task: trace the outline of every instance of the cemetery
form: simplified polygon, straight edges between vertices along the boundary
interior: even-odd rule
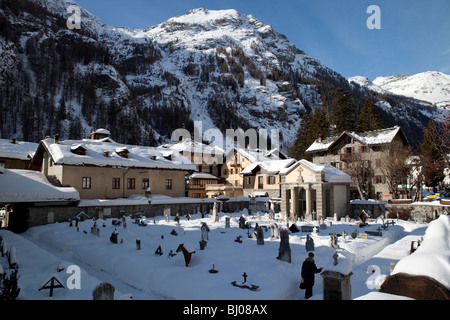
[[[436,261],[445,261],[441,269],[436,266],[429,273],[422,271],[420,260],[414,260],[420,276],[434,278],[444,295],[449,292],[448,269],[450,218],[444,215],[430,223],[420,223],[395,219],[355,219],[330,217],[316,221],[286,221],[281,215],[267,212],[250,212],[246,209],[230,213],[221,212],[215,205],[208,214],[199,213],[184,215],[173,212],[148,218],[140,214],[94,220],[88,217],[80,219],[33,227],[20,235],[0,229],[0,273],[18,270],[19,300],[81,300],[104,299],[165,300],[304,300],[304,290],[299,289],[301,266],[310,251],[314,252],[316,266],[324,268],[322,273],[316,275],[311,300],[336,299],[393,299],[389,290],[379,291],[382,282],[369,282],[376,276],[383,280],[389,276],[408,274],[408,264],[399,263],[404,259],[411,259],[425,249],[439,247],[441,252],[432,251]],[[68,266],[79,266],[81,284],[78,289],[74,284],[78,279]],[[432,224],[444,238],[430,237],[426,231]],[[397,292],[394,298],[411,299]],[[402,268],[396,272],[396,263]]]

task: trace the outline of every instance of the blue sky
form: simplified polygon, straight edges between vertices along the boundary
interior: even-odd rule
[[[192,9],[201,7],[213,10],[222,9],[236,9],[242,14],[250,14],[285,35],[294,45],[345,77],[360,75],[365,76],[372,80],[378,76],[396,75],[401,73],[410,75],[426,71],[439,71],[450,74],[450,0],[276,0],[234,0],[230,1],[202,0],[74,0],[81,6],[98,17],[104,23],[115,26],[126,26],[132,28],[145,28],[159,24],[174,16],[182,15]],[[372,15],[366,12],[369,5],[376,5],[380,8],[381,28],[370,30],[365,23]]]

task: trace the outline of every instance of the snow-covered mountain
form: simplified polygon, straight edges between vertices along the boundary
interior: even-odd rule
[[[350,85],[342,76],[291,44],[287,38],[251,15],[243,15],[235,10],[219,10],[195,9],[158,25],[140,30],[105,25],[98,18],[81,8],[81,29],[69,29],[67,7],[75,2],[68,0],[1,0],[0,5],[0,137],[37,141],[48,135],[59,134],[61,138],[84,138],[95,128],[108,128],[117,142],[155,145],[168,139],[175,128],[184,128],[194,132],[194,121],[202,121],[202,129],[218,128],[224,131],[228,128],[281,129],[281,146],[292,144],[300,125],[302,116],[320,104],[329,107],[337,87],[349,91],[360,109],[366,97],[380,100],[363,86]],[[401,125],[416,141],[421,136],[414,136],[434,112],[431,106],[387,93],[382,98],[391,108],[378,107],[384,126]]]
[[[450,105],[450,76],[441,72],[431,71],[420,73],[410,76],[402,75],[383,77],[378,77],[374,79],[373,84],[381,88],[394,94],[405,96],[428,102],[438,106]]]

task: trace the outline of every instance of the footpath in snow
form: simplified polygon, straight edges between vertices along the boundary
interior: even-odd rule
[[[279,220],[270,220],[267,214],[259,218],[244,211],[231,214],[230,228],[225,228],[225,213],[219,213],[220,220],[214,223],[210,217],[201,218],[200,214],[192,215],[191,220],[181,217],[179,226],[173,220],[166,222],[163,217],[147,218],[145,226],[140,226],[130,217],[125,217],[126,227],[112,224],[119,219],[96,220],[100,232],[98,237],[90,232],[94,220],[79,221],[79,230],[65,222],[30,228],[26,233],[18,235],[5,230],[0,231],[7,248],[15,247],[19,266],[19,285],[21,291],[18,299],[77,299],[92,300],[92,289],[105,280],[116,287],[115,299],[129,293],[136,299],[225,300],[304,300],[304,291],[298,288],[301,265],[307,256],[305,246],[306,238],[311,232],[290,233],[291,263],[276,259],[281,239],[271,239],[270,229],[264,232],[264,245],[258,245],[256,239],[249,237],[256,223],[265,227],[277,222],[278,227],[286,227],[286,222]],[[353,299],[376,290],[366,281],[373,275],[366,272],[370,265],[378,265],[381,274],[389,274],[390,261],[397,262],[408,254],[411,240],[416,240],[423,236],[428,225],[406,222],[399,220],[379,237],[370,235],[365,239],[358,237],[354,239],[350,236],[355,230],[361,233],[376,231],[380,224],[373,223],[362,229],[356,224],[332,221],[326,229],[319,228],[318,222],[297,222],[296,226],[312,225],[317,227],[319,234],[311,236],[314,241],[316,266],[323,267],[330,265],[334,251],[330,246],[330,232],[341,234],[344,230],[347,235],[338,237],[340,262],[349,264],[353,273],[351,279]],[[48,298],[48,290],[38,291],[39,284],[54,272],[65,282],[71,276],[64,270],[58,273],[57,266],[67,266],[73,264],[81,268],[81,289],[55,289],[54,297]],[[196,250],[187,268],[183,254],[175,251],[181,243]],[[322,277],[317,274],[312,299],[322,300]],[[201,228],[204,221],[210,229],[205,249],[200,251]],[[247,274],[246,283],[259,286],[258,290],[252,291],[231,285],[232,281],[244,282],[243,273]],[[240,229],[238,219],[242,214],[252,226],[251,230]],[[117,231],[119,243],[112,243],[109,236]],[[141,240],[141,249],[137,251],[136,240]],[[155,253],[160,245],[163,255]],[[1,264],[6,267],[5,258],[0,259]],[[213,266],[219,272],[209,273]],[[234,241],[240,236],[243,243]]]

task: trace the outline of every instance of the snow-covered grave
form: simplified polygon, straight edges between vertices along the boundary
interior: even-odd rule
[[[136,300],[140,299],[225,300],[304,300],[304,290],[299,289],[301,265],[307,256],[305,246],[307,234],[314,240],[316,266],[351,270],[352,298],[375,299],[392,299],[387,295],[378,293],[375,276],[383,277],[389,274],[392,263],[409,256],[410,243],[424,236],[429,225],[399,220],[382,232],[382,236],[352,237],[352,232],[364,233],[369,230],[376,231],[380,224],[369,222],[369,226],[360,229],[357,223],[334,221],[324,229],[319,227],[318,222],[295,222],[300,230],[302,225],[311,224],[317,227],[318,233],[302,232],[290,233],[291,263],[277,259],[280,239],[270,237],[270,227],[264,233],[264,245],[258,245],[256,239],[250,236],[256,224],[269,227],[274,221],[281,227],[287,226],[284,220],[269,220],[269,214],[249,215],[247,210],[232,213],[230,228],[225,228],[225,218],[230,215],[219,211],[219,222],[213,222],[210,217],[193,214],[189,220],[182,216],[178,225],[172,219],[167,223],[163,216],[146,218],[147,225],[137,224],[133,217],[126,217],[126,228],[112,224],[112,219],[95,221],[100,230],[99,237],[90,233],[94,220],[79,221],[78,228],[69,226],[69,222],[57,223],[31,228],[26,233],[16,234],[0,229],[0,234],[8,247],[15,246],[19,272],[20,299],[82,299],[91,300],[94,288],[103,281],[115,285],[115,299],[132,296]],[[81,269],[81,289],[60,288],[55,290],[53,297],[48,297],[48,292],[38,291],[40,285],[52,274],[57,274],[65,285],[73,274],[67,271],[72,264]],[[342,234],[344,230],[346,235],[338,237],[338,266],[333,265],[333,255],[335,251],[330,245],[330,233]],[[190,245],[195,251],[187,268],[182,252],[175,253],[180,244]],[[323,282],[322,277],[317,274],[312,299],[321,301]],[[206,248],[200,250],[202,222],[206,222],[210,229]],[[259,286],[255,291],[233,286],[232,282],[242,283],[244,273],[248,285]],[[242,214],[251,225],[251,229],[240,229],[238,219]],[[118,233],[118,244],[112,243],[109,238],[114,231]],[[8,266],[5,257],[0,257],[1,266],[7,271]],[[415,261],[410,267],[401,267],[414,271],[420,262]],[[136,250],[136,239],[141,241],[140,250]],[[162,255],[154,253],[161,245]],[[439,232],[448,234],[448,229],[441,228]],[[377,274],[368,273],[376,268]],[[240,235],[242,242],[235,241]],[[443,259],[449,255],[447,250]],[[447,220],[449,216],[440,216]]]

